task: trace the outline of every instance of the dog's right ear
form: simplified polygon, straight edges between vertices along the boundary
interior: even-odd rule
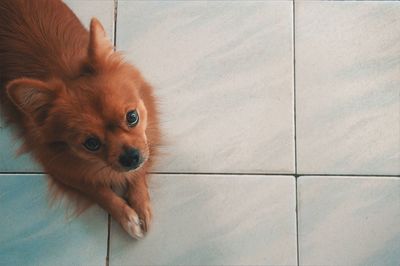
[[[39,80],[32,79],[26,78],[21,78],[12,81],[8,84],[6,88],[7,94],[10,100],[24,113],[29,117],[33,119],[36,123],[41,124],[46,118],[54,100],[56,99],[57,95],[57,84],[53,84],[54,82],[45,83]]]
[[[113,45],[107,35],[102,25],[98,19],[92,17],[90,24],[90,32],[89,45],[88,49],[89,59],[95,63],[99,60],[104,59],[111,55],[113,52]]]

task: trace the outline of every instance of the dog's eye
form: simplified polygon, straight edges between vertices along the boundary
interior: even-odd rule
[[[136,110],[131,110],[133,111],[129,111],[126,115],[126,119],[128,123],[128,126],[131,127],[135,126],[139,121],[139,116]]]
[[[96,151],[100,149],[101,145],[101,143],[99,139],[95,137],[90,137],[86,139],[83,145],[86,146],[84,147],[90,151]]]

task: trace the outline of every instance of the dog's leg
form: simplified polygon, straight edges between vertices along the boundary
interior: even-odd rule
[[[110,213],[113,218],[120,223],[121,226],[134,238],[138,239],[144,236],[139,217],[135,210],[130,207],[123,199],[113,192],[112,188],[106,187],[95,186],[97,187],[87,188],[81,189],[81,191],[98,204],[109,213]]]
[[[127,190],[127,199],[129,204],[137,213],[141,222],[142,228],[144,232],[148,231],[152,218],[152,213],[151,206],[146,177],[146,174],[142,174],[136,177],[129,180]]]

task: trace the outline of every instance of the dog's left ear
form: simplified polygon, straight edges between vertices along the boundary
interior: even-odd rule
[[[58,88],[61,84],[58,82],[45,82],[38,80],[26,78],[22,78],[11,81],[6,88],[7,94],[10,100],[28,117],[32,118],[37,124],[41,124],[47,117],[49,111],[52,106],[54,101],[57,97]]]
[[[101,59],[105,59],[113,53],[113,45],[107,36],[106,32],[101,24],[98,19],[92,17],[90,24],[90,35],[88,51],[89,60],[95,63]]]

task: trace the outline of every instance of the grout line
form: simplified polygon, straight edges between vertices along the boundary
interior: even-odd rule
[[[298,177],[305,176],[310,176],[315,177],[319,176],[336,177],[393,177],[400,178],[400,175],[395,175],[387,174],[389,175],[379,174],[324,174],[313,173],[309,174],[300,174],[294,175]]]
[[[293,0],[291,1],[298,2],[399,2],[399,0]],[[129,0],[132,1],[160,1],[158,0]],[[186,1],[184,0],[174,0],[177,1]],[[198,0],[201,1],[210,1],[208,0]],[[274,1],[281,1],[279,0],[271,0]],[[267,1],[265,0],[258,0],[261,1]],[[224,1],[226,0],[218,0],[220,1]],[[247,1],[245,0],[239,0],[242,1]],[[285,1],[289,1],[287,0],[282,0]],[[193,1],[198,1],[196,0],[195,0]],[[230,0],[228,0],[225,1],[229,1]]]
[[[118,11],[118,0],[114,0],[114,14],[113,41],[113,46],[114,51],[116,51],[117,41],[117,21],[118,15],[117,17]],[[107,236],[107,242],[106,261],[106,266],[109,266],[110,260],[110,245],[111,225],[111,217],[109,213],[108,212],[108,217]]]
[[[283,176],[294,176],[294,174],[292,173],[246,173],[241,172],[237,173],[233,172],[230,173],[226,172],[151,172],[149,174],[171,175],[261,175],[278,176],[276,175]]]
[[[22,175],[26,174],[24,175],[34,175],[45,174],[44,172],[40,171],[0,171],[0,174],[3,175],[9,174],[10,175],[14,175],[18,174]]]
[[[296,29],[295,18],[295,0],[293,0],[292,3],[293,4],[292,9],[292,18],[293,22],[292,27],[292,36],[293,48],[292,46],[293,52],[293,111],[294,139],[294,154],[295,174],[299,173],[298,172],[297,151],[297,113],[296,86],[296,38],[295,40],[296,34],[295,36]]]
[[[389,175],[375,174],[322,174],[315,173],[307,174],[284,173],[264,173],[262,172],[258,173],[250,172],[252,173],[247,173],[239,172],[241,173],[233,172],[230,173],[226,172],[219,172],[221,173],[215,172],[150,172],[149,174],[172,175],[248,175],[252,176],[256,175],[275,176],[293,176],[296,178],[307,176],[313,176],[342,177],[340,176],[347,177],[395,177],[400,178],[400,175],[393,175],[387,174]]]
[[[149,172],[149,174],[172,175],[240,175],[248,175],[253,176],[257,175],[274,176],[293,176],[296,178],[307,176],[316,177],[320,176],[333,177],[389,177],[400,178],[400,173],[399,175],[389,174],[337,174],[315,173],[304,173],[300,174],[290,173],[285,173],[257,172],[259,173],[251,172],[194,172]],[[43,175],[47,173],[41,172],[29,172],[8,171],[10,172],[4,171],[0,171],[0,175]]]
[[[299,1],[306,2],[360,2],[360,0],[295,0],[297,2],[301,2]],[[362,2],[399,2],[399,0],[362,0]],[[253,0],[253,2],[265,2],[269,1],[274,2],[289,2],[294,0],[254,0]],[[160,0],[124,0],[122,1],[139,2],[160,2]],[[188,0],[165,0],[165,2],[183,2],[188,1]],[[190,0],[192,2],[210,2],[210,0]],[[214,0],[212,1],[219,2],[232,2],[232,0]],[[248,0],[235,0],[235,2],[246,2],[250,0]],[[106,0],[98,0],[101,1],[108,1]]]
[[[296,230],[296,257],[297,265],[299,266],[300,264],[300,258],[299,239],[299,206],[298,187],[298,178],[295,178],[295,200],[296,198],[295,207],[295,212]]]
[[[296,262],[298,266],[300,261],[299,258],[299,233],[298,226],[299,222],[298,217],[298,211],[299,211],[298,207],[299,203],[298,194],[298,173],[297,150],[297,115],[296,110],[297,112],[296,89],[296,22],[296,8],[295,10],[296,5],[295,0],[292,0],[292,40],[293,48],[292,46],[293,52],[293,114],[294,136],[294,153],[295,175],[295,212],[296,234]]]
[[[111,231],[110,233],[111,229],[111,217],[109,213],[108,215],[108,227],[107,240],[107,244],[106,261],[106,266],[109,266],[110,252],[110,237]]]
[[[114,18],[113,37],[114,51],[116,50],[117,38],[117,21],[118,5],[118,0],[114,0]]]

